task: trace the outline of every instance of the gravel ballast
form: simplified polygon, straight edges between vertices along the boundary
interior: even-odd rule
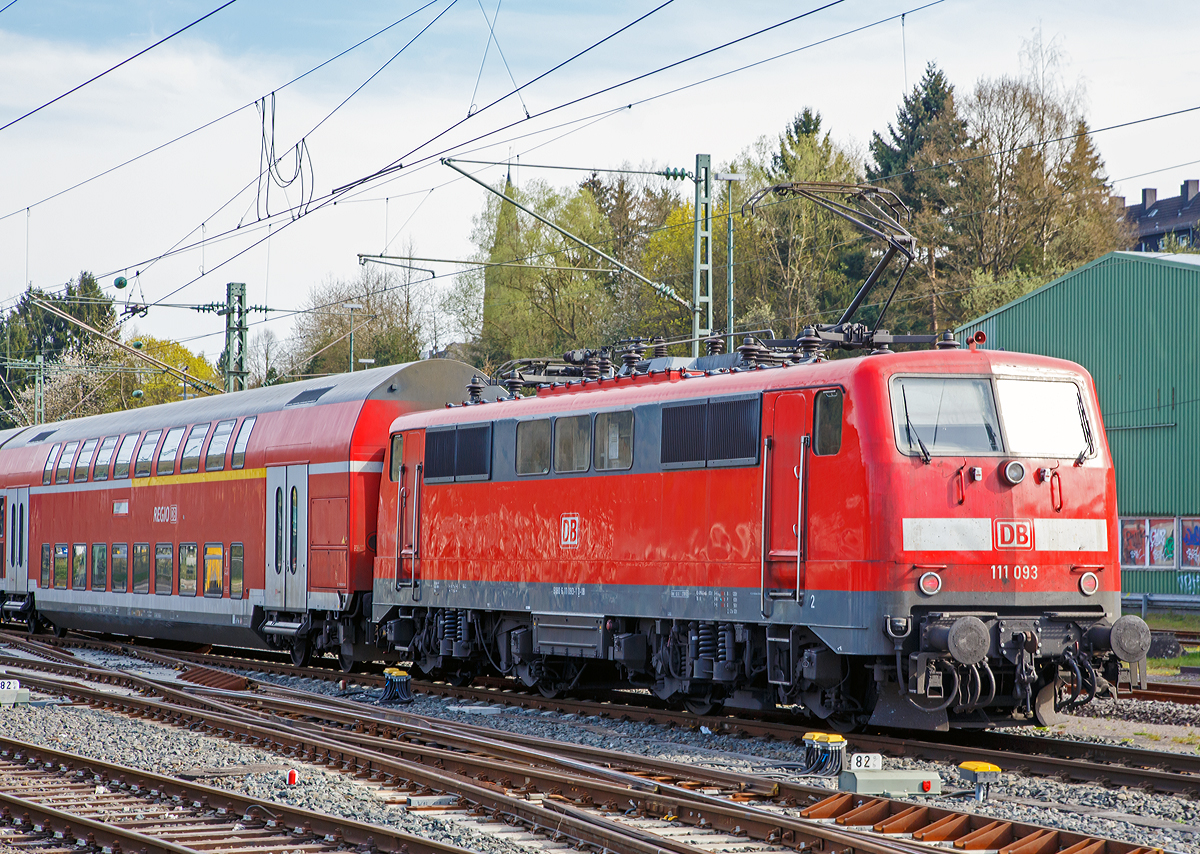
[[[414,703],[398,710],[537,737],[607,748],[655,758],[780,778],[792,778],[792,769],[803,760],[803,748],[788,743],[710,734],[699,730],[470,703],[419,695]],[[1092,784],[1075,784],[1007,772],[987,803],[979,804],[969,797],[942,797],[937,802],[956,809],[1192,854],[1200,854],[1200,804],[1180,798]],[[260,765],[281,766],[286,760],[261,750],[110,713],[68,706],[0,711],[0,731],[17,738],[172,775],[207,769]],[[206,784],[362,821],[398,827],[423,836],[444,839],[482,853],[529,851],[516,842],[491,836],[458,822],[427,818],[384,803],[373,789],[347,776],[301,765],[301,785],[287,787],[284,769],[202,778]],[[1076,717],[1043,735],[1127,744],[1135,733],[1162,741],[1149,746],[1195,751],[1193,725],[1200,708],[1122,699],[1116,704],[1088,706],[1089,715]],[[247,671],[253,679],[374,704],[381,693],[376,690],[339,691],[334,684]],[[884,767],[939,772],[946,792],[971,788],[951,764],[887,758]],[[145,663],[106,655],[105,664],[141,672]],[[833,788],[833,781],[795,777],[799,781]],[[1127,715],[1134,723],[1124,723],[1106,715]]]

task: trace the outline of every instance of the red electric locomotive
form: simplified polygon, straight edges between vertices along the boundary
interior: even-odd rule
[[[795,705],[837,725],[873,724],[931,729],[1051,719],[1057,709],[1084,702],[1118,678],[1120,663],[1144,661],[1150,635],[1139,618],[1120,615],[1115,481],[1091,379],[1079,365],[1048,358],[978,350],[972,347],[757,367],[738,354],[703,357],[678,369],[670,358],[643,362],[646,372],[559,384],[528,397],[408,414],[393,422],[382,487],[373,605],[382,643],[429,671],[462,681],[487,668],[514,675],[550,694],[588,680],[624,681],[690,707]]]
[[[335,652],[347,669],[358,658],[376,654],[365,642],[371,592],[378,490],[387,427],[398,414],[459,399],[471,367],[439,359],[12,430],[0,435],[0,613],[9,622],[180,640],[289,649],[298,663],[317,651]]]
[[[904,271],[870,327],[852,320],[895,257],[913,260],[914,239],[900,223],[908,211],[895,194],[877,187],[787,183],[753,195],[750,209],[769,194],[807,199],[885,244],[877,264],[836,324],[807,328],[797,341],[746,341],[736,354],[723,354],[717,338],[704,358],[643,360],[638,344],[613,373],[607,352],[574,354],[580,380],[544,387],[533,397],[404,416],[393,422],[381,498],[373,607],[377,646],[458,681],[489,667],[553,694],[583,680],[632,684],[698,711],[717,706],[796,705],[836,726],[877,725],[934,729],[1053,719],[1057,711],[1088,701],[1118,679],[1124,661],[1142,676],[1150,638],[1145,622],[1120,613],[1115,481],[1091,378],[1076,364],[1033,356],[960,350],[948,332],[933,351],[892,353],[889,344],[935,343],[934,336],[894,336],[879,328]],[[880,354],[825,362],[823,352],[835,347]]]

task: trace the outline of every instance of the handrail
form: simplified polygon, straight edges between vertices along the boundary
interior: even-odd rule
[[[769,530],[768,497],[768,483],[770,468],[770,454],[772,443],[770,436],[764,436],[762,460],[763,464],[761,517],[762,521],[761,534],[762,538],[760,560],[760,612],[763,617],[767,617],[766,573],[770,534]]]
[[[798,482],[797,507],[797,552],[796,575],[796,600],[798,604],[803,605],[803,596],[801,590],[801,583],[803,564],[806,558],[807,543],[806,528],[806,473],[807,453],[811,437],[807,435],[803,435],[800,440],[799,461],[795,471]]]

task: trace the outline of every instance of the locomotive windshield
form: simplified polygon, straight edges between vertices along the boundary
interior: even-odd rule
[[[1070,381],[1043,381],[1016,379],[997,379],[996,387],[1011,452],[1018,455],[1055,458],[1082,458],[1093,451],[1092,435],[1078,387]]]
[[[927,458],[935,456],[1016,454],[1022,456],[1050,458],[1084,458],[1094,451],[1093,436],[1078,387],[1073,382],[1002,378],[992,381],[986,378],[956,377],[895,377],[892,382],[891,402],[898,446],[902,452]]]
[[[991,383],[986,378],[898,377],[892,383],[892,408],[898,443],[902,451],[927,458],[934,455],[992,454],[1003,453],[1004,449]]]

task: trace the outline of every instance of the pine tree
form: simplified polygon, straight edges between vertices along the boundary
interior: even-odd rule
[[[888,141],[878,132],[873,133],[869,149],[875,165],[867,168],[868,180],[875,182],[908,172],[914,161],[934,135],[933,127],[938,124],[940,137],[965,137],[966,123],[957,117],[954,106],[954,88],[943,72],[930,61],[921,80],[903,100],[897,112],[896,125],[888,124]],[[915,176],[910,173],[904,175],[902,196],[915,202],[917,184]]]

